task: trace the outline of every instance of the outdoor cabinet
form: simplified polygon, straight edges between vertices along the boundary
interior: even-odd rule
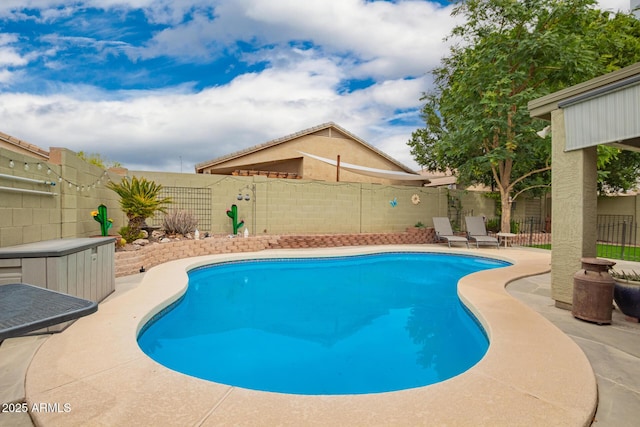
[[[12,283],[25,283],[38,286],[96,302],[100,302],[115,290],[115,272],[114,265],[115,241],[113,237],[100,237],[96,238],[79,238],[51,240],[20,245],[0,248],[0,285]],[[61,330],[58,326],[52,330]]]

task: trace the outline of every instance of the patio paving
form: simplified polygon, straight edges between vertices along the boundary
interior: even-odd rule
[[[612,325],[598,325],[573,318],[570,311],[556,308],[550,296],[550,273],[536,276],[520,279],[506,286],[508,292],[545,317],[569,336],[581,347],[589,360],[595,372],[598,385],[599,400],[596,415],[592,425],[598,427],[630,427],[640,425],[640,324],[627,321],[624,315],[617,310],[613,310]],[[640,272],[640,263],[619,262],[618,268],[626,264]]]

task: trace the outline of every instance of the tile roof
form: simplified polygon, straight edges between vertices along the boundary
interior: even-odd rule
[[[49,158],[49,152],[37,146],[4,133],[0,132],[0,140],[30,152],[39,157],[47,159]]]

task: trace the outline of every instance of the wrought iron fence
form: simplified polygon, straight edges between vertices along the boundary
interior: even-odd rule
[[[511,219],[510,228],[510,232],[516,235],[509,240],[514,244],[522,246],[535,247],[550,249],[551,243],[550,222],[534,216],[525,218],[515,218]],[[500,218],[495,218],[487,221],[487,230],[496,233],[500,231]]]
[[[597,215],[597,255],[601,257],[627,260],[634,261],[640,261],[640,249],[637,245],[638,224],[634,219],[633,215]]]
[[[634,261],[640,261],[640,248],[637,241],[638,225],[634,219],[633,215],[597,215],[597,256],[601,257]],[[510,239],[515,245],[551,249],[551,225],[550,220],[543,220],[537,217],[530,217],[526,218],[514,218],[511,222],[511,232],[517,235]],[[487,219],[487,230],[492,233],[497,233],[501,227],[499,218]]]
[[[457,210],[450,214],[450,220],[452,227],[454,231],[459,231],[466,232],[466,223],[464,219],[467,216],[473,216],[473,209],[469,210]]]
[[[541,219],[537,217],[530,217],[526,218],[515,218],[511,220],[510,232],[516,235],[509,239],[510,243],[517,245],[550,249],[551,245],[550,221]],[[487,232],[494,235],[500,232],[501,222],[499,217],[487,218],[485,221]],[[449,217],[453,228],[455,224],[459,224],[459,230],[466,231],[466,225],[464,219],[465,216],[473,216],[473,211],[462,211],[458,219],[456,216]]]

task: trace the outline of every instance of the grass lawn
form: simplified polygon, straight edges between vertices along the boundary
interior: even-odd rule
[[[600,257],[616,259],[622,259],[630,261],[636,261],[640,262],[640,247],[631,246],[633,247],[618,245],[597,243],[597,256]],[[551,250],[551,244],[542,244],[540,245],[533,245],[532,247]],[[624,255],[623,252],[623,247],[624,249]]]

